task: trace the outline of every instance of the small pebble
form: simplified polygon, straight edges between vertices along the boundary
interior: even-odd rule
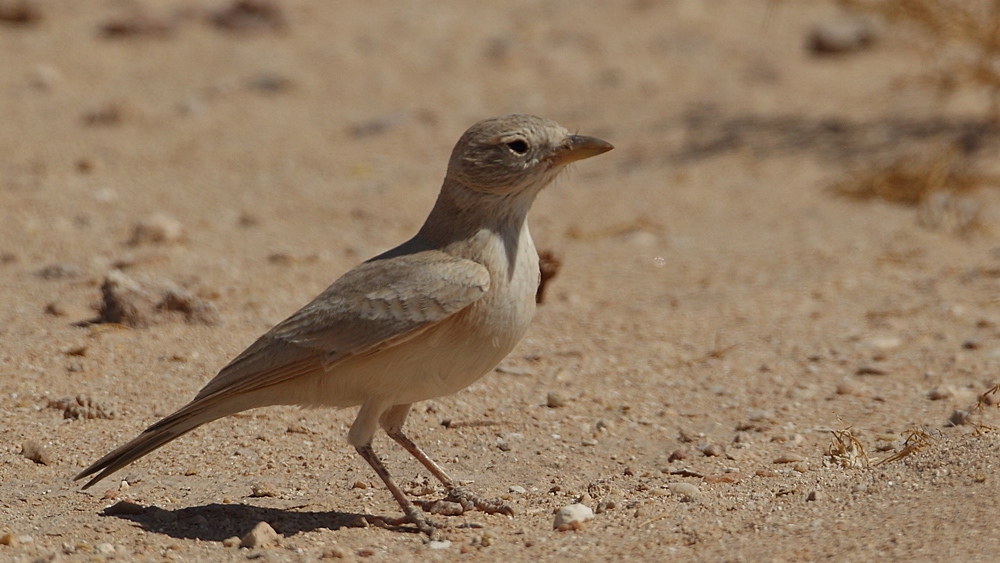
[[[461,503],[439,500],[432,504],[428,511],[429,513],[445,516],[457,516],[463,514],[465,511]]]
[[[258,482],[251,485],[251,497],[257,498],[268,497],[278,497],[279,493],[277,489],[273,484],[264,482]]]
[[[60,264],[51,264],[53,265],[46,266],[35,272],[35,275],[43,279],[48,280],[69,279],[77,277],[79,275],[79,271],[72,266]]]
[[[682,482],[676,482],[668,484],[668,488],[675,494],[681,497],[682,502],[692,502],[696,501],[701,492],[698,487],[690,483]]]
[[[527,492],[525,488],[521,486],[515,485],[513,485],[509,487],[509,492],[514,493],[520,494],[524,494]]]
[[[239,547],[241,542],[240,538],[236,536],[231,537],[227,538],[222,541],[223,546],[229,548],[235,547]]]
[[[836,393],[840,395],[862,396],[863,392],[861,385],[854,381],[849,379],[846,379],[836,386]]]
[[[865,340],[864,345],[869,348],[876,350],[885,351],[892,350],[898,348],[902,345],[902,341],[900,338],[893,336],[878,336]]]
[[[593,519],[594,515],[593,510],[585,505],[579,503],[575,503],[563,507],[558,511],[554,519],[553,528],[560,531],[577,530],[582,529],[583,523]]]
[[[355,489],[359,489],[363,490],[368,488],[368,484],[361,480],[357,480],[353,483],[352,488]]]
[[[773,463],[778,464],[796,463],[800,462],[805,461],[804,457],[798,454],[791,452],[785,452],[773,461]]]
[[[953,398],[955,395],[955,389],[950,386],[936,386],[929,391],[927,395],[928,399],[933,400],[943,400]]]
[[[69,312],[64,305],[58,302],[52,302],[47,304],[44,310],[46,314],[59,317],[64,317],[68,316]]]
[[[724,447],[718,444],[712,443],[707,445],[701,450],[704,455],[710,457],[720,457],[725,455],[725,451]]]
[[[13,533],[9,532],[0,537],[0,545],[8,546],[13,547],[18,547],[19,543],[16,537]]]
[[[823,55],[832,55],[849,53],[869,48],[877,40],[877,32],[873,26],[864,21],[856,19],[836,19],[817,24],[811,31],[808,38],[808,47],[813,53]]]
[[[340,559],[348,557],[349,552],[343,548],[338,546],[335,546],[324,551],[321,556],[321,559],[333,559],[331,558]]]
[[[686,451],[682,449],[677,449],[672,452],[668,458],[668,462],[678,461],[687,459],[688,455]]]
[[[949,424],[953,426],[957,426],[965,424],[968,422],[970,414],[968,411],[962,410],[954,410],[949,419]]]
[[[105,555],[109,555],[115,553],[115,548],[112,544],[108,543],[101,543],[96,546],[96,550],[100,553]]]
[[[718,475],[708,475],[704,477],[704,481],[709,484],[722,483],[734,483],[739,482],[742,478],[742,474],[739,472],[728,472]]]
[[[428,543],[428,548],[434,550],[439,550],[448,549],[451,545],[451,541],[447,540],[439,541],[433,541],[433,540]]]
[[[280,541],[280,537],[270,525],[266,522],[259,522],[251,531],[242,538],[240,546],[251,549],[271,547],[277,545]]]
[[[286,28],[287,23],[281,3],[277,3],[272,0],[235,0],[227,6],[211,14],[211,21],[219,28],[234,32],[245,32],[280,31]]]
[[[557,391],[550,391],[547,396],[547,400],[546,405],[550,408],[559,408],[565,406],[566,402],[565,398],[562,394]]]
[[[880,367],[872,365],[862,365],[857,368],[855,375],[886,375],[890,372]]]
[[[808,493],[806,501],[820,501],[824,500],[824,496],[825,496],[823,492],[818,490],[813,490]]]
[[[135,246],[146,244],[170,244],[182,241],[185,237],[185,230],[183,224],[176,219],[166,214],[156,213],[139,221],[134,228],[129,244]]]
[[[34,441],[29,440],[23,443],[21,452],[24,457],[36,463],[44,465],[49,465],[52,463],[52,459],[46,447]]]

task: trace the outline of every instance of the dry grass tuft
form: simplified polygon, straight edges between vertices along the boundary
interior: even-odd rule
[[[923,150],[897,157],[886,164],[868,163],[849,174],[846,179],[831,187],[834,192],[852,199],[868,201],[876,199],[898,204],[919,207],[918,222],[925,227],[943,230],[964,236],[989,231],[982,217],[982,203],[974,194],[984,187],[1000,185],[1000,177],[978,172],[972,159],[957,148],[932,151]]]
[[[1000,401],[998,401],[997,395],[1000,390],[1000,383],[994,385],[977,397],[977,403],[968,408],[968,412],[973,413],[973,412],[982,414],[987,406],[996,406],[1000,409]],[[994,426],[986,423],[980,420],[975,420],[972,424],[976,433],[980,435],[985,435],[998,429]]]
[[[996,401],[996,396],[1000,390],[1000,383],[999,382],[980,395],[974,408],[978,412],[982,412],[986,406],[993,405],[1000,407],[1000,402]]]
[[[842,430],[831,430],[832,437],[832,441],[825,455],[835,464],[845,468],[867,468],[871,466],[871,461],[864,447],[861,443],[853,434],[850,428],[846,428]]]
[[[984,87],[990,89],[992,96],[991,116],[1000,120],[1000,0],[837,0],[839,4],[849,9],[884,17],[890,23],[905,25],[917,30],[930,41],[919,43],[926,55],[934,61],[929,72],[920,78],[920,82],[935,85],[944,95],[965,87]]]
[[[902,450],[888,457],[878,461],[874,465],[876,466],[897,461],[923,450],[930,446],[935,441],[928,433],[918,428],[914,428],[904,433],[905,437]]]
[[[934,193],[969,194],[986,185],[1000,183],[1000,179],[976,173],[972,168],[971,161],[961,156],[959,150],[940,151],[935,154],[915,153],[899,157],[885,165],[860,169],[851,174],[848,179],[833,186],[834,191],[851,199],[866,200],[878,199],[894,203],[915,206],[925,203]]]

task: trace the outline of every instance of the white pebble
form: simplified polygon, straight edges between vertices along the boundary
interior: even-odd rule
[[[444,540],[442,541],[430,541],[428,544],[429,549],[436,550],[448,549],[451,545],[451,542],[448,540]]]
[[[554,520],[553,528],[561,530],[577,528],[581,524],[594,518],[594,511],[589,507],[580,503],[576,503],[562,507],[557,513]]]
[[[682,497],[682,502],[692,502],[698,498],[700,491],[698,487],[692,484],[684,482],[678,482],[676,483],[670,483],[668,486],[673,493]]]
[[[280,542],[280,537],[274,529],[266,522],[259,522],[251,531],[242,538],[240,546],[252,549],[257,548],[262,548],[276,545]]]
[[[112,544],[108,543],[101,543],[96,546],[96,550],[102,554],[107,555],[113,554],[115,552],[115,548]]]

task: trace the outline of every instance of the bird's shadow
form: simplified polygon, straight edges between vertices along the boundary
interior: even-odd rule
[[[381,518],[370,515],[331,511],[303,511],[295,509],[262,507],[240,504],[213,504],[170,510],[152,506],[126,512],[104,511],[103,516],[131,521],[147,531],[162,534],[179,539],[197,539],[205,541],[222,541],[228,537],[243,537],[259,522],[266,522],[276,531],[285,537],[320,529],[337,530],[341,528],[365,527],[372,523],[379,523]],[[393,528],[402,531],[410,531],[403,528]]]

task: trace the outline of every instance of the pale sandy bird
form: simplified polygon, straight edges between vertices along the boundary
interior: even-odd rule
[[[361,407],[348,433],[348,441],[374,469],[406,513],[397,523],[412,523],[430,535],[435,529],[396,485],[370,444],[378,426],[422,463],[449,491],[447,498],[465,507],[510,514],[510,508],[498,501],[479,501],[466,492],[401,431],[412,403],[459,392],[493,369],[524,335],[535,312],[535,296],[539,278],[538,258],[525,217],[538,194],[567,164],[612,150],[612,145],[599,139],[572,134],[551,120],[525,115],[511,115],[480,121],[465,132],[453,150],[440,194],[425,224],[412,239],[352,269],[296,313],[267,332],[219,372],[189,404],[146,429],[133,440],[111,452],[80,473],[76,480],[97,473],[84,489],[126,465],[207,422],[253,408],[275,405]]]

